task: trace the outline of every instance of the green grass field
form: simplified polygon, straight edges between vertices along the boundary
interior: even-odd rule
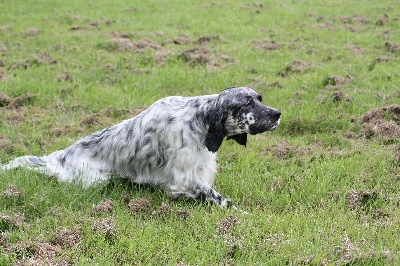
[[[62,183],[31,171],[20,169],[0,173],[0,265],[311,265],[400,265],[400,173],[400,5],[398,1],[349,0],[325,1],[312,0],[247,2],[243,1],[94,1],[0,0],[0,163],[6,163],[14,157],[28,154],[43,155],[66,147],[87,134],[134,116],[157,99],[171,95],[190,96],[217,93],[231,86],[250,86],[262,95],[265,103],[282,111],[281,126],[275,131],[249,137],[249,145],[244,149],[232,141],[225,141],[218,153],[219,170],[215,182],[216,190],[231,199],[245,214],[180,199],[173,201],[156,188],[138,186],[117,181],[87,189],[72,184]]]

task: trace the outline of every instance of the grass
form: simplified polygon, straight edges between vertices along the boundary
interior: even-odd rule
[[[0,265],[18,264],[77,265],[328,265],[399,265],[399,156],[398,152],[399,122],[396,113],[378,108],[399,104],[400,9],[396,1],[267,1],[258,3],[234,1],[213,2],[206,0],[190,3],[179,1],[56,1],[15,1],[0,2],[0,156],[2,164],[24,154],[44,155],[64,148],[83,136],[132,116],[156,100],[169,95],[197,95],[218,93],[226,87],[247,85],[262,93],[265,103],[282,111],[282,123],[276,131],[250,137],[246,150],[231,141],[224,142],[218,153],[219,170],[214,187],[248,214],[224,210],[190,201],[170,199],[157,189],[113,181],[109,184],[87,189],[71,184],[61,183],[24,169],[0,173],[0,233]],[[361,117],[370,110],[381,116],[369,123]],[[183,34],[191,39],[186,43],[176,44],[178,36]],[[136,44],[145,37],[151,47],[140,47]],[[217,36],[199,44],[200,36]],[[196,47],[196,53],[187,52]]]

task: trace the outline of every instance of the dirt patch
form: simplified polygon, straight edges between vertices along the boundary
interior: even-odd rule
[[[62,72],[64,73],[60,73],[57,79],[58,82],[72,82],[72,78],[71,75],[67,74],[69,73]]]
[[[147,213],[150,211],[151,205],[150,201],[144,198],[138,198],[134,200],[131,199],[128,204],[128,208],[132,215],[143,214]]]
[[[347,102],[351,102],[352,100],[352,98],[344,93],[343,91],[335,91],[331,96],[332,101],[335,103],[343,102],[343,101]]]
[[[327,23],[322,23],[315,26],[313,28],[321,29],[325,29],[332,30],[334,29],[331,23],[329,22],[325,22]]]
[[[389,140],[394,139],[400,136],[400,127],[397,122],[400,122],[400,105],[393,105],[389,106],[380,108],[366,112],[365,114],[361,116],[361,120],[363,124],[362,132],[366,138],[377,137]]]
[[[118,51],[126,51],[130,50],[137,51],[141,52],[147,49],[160,49],[160,46],[156,44],[152,40],[145,38],[141,39],[134,43],[130,39],[126,38],[118,37],[113,37],[113,42]]]
[[[279,47],[278,46],[275,42],[276,41],[271,41],[263,39],[256,39],[251,42],[255,47],[264,51],[268,51],[275,50]]]
[[[326,84],[333,85],[344,85],[348,84],[351,80],[350,78],[334,75],[332,75],[327,78]]]
[[[109,218],[99,220],[95,220],[91,228],[92,232],[96,232],[100,233],[105,234],[106,239],[111,239],[115,237],[116,237],[116,225],[114,221],[111,217],[107,217]]]
[[[28,92],[20,96],[15,98],[11,101],[7,107],[8,108],[12,109],[15,108],[19,108],[23,106],[29,105],[33,99],[37,97],[37,95],[32,94]]]
[[[26,69],[34,65],[39,65],[37,66],[44,65],[53,65],[57,63],[58,61],[54,59],[47,53],[43,53],[43,54],[35,56],[36,57],[28,57],[18,62],[13,64],[8,67],[9,70],[17,69],[21,68]]]
[[[214,40],[220,40],[220,37],[216,35],[206,35],[202,36],[198,38],[198,42],[199,44],[203,44]]]
[[[101,201],[96,205],[95,205],[89,210],[89,214],[92,215],[102,214],[107,213],[111,213],[113,210],[114,205],[112,200],[106,199]]]
[[[14,216],[5,215],[1,215],[0,218],[0,228],[8,230],[6,229],[10,228],[20,228],[23,224],[25,220],[25,217],[21,215],[17,214],[12,215]]]
[[[388,42],[386,42],[385,45],[386,49],[390,52],[395,53],[399,51],[400,51],[400,43],[395,44]]]
[[[160,46],[154,43],[155,42],[151,40],[146,38],[142,38],[144,39],[141,39],[135,43],[134,44],[136,48],[136,50],[144,50],[148,48],[155,49],[160,49]]]
[[[5,153],[8,154],[6,153],[11,153],[13,151],[13,147],[14,147],[11,141],[12,140],[6,139],[0,135],[0,151]]]
[[[101,125],[102,123],[100,122],[99,115],[97,114],[92,114],[83,119],[80,123],[81,126],[85,126],[92,127],[97,125]]]
[[[3,55],[7,53],[8,51],[8,49],[3,42],[0,42],[0,55]]]
[[[348,205],[351,209],[354,209],[359,206],[366,205],[370,202],[375,200],[377,198],[378,194],[369,190],[361,191],[357,192],[356,190],[352,189],[348,192],[348,194],[346,200],[346,201]]]
[[[239,218],[232,215],[228,215],[225,219],[222,219],[217,222],[217,226],[216,231],[217,235],[224,236],[222,235],[227,235],[231,234],[231,232],[235,224],[239,223]]]
[[[283,88],[283,86],[280,82],[276,81],[275,82],[271,82],[266,84],[267,87],[270,88]]]
[[[175,210],[175,214],[180,218],[184,220],[185,220],[190,216],[190,212],[187,210],[177,209],[179,210]]]
[[[351,17],[347,16],[339,16],[338,19],[344,24],[368,24],[369,20],[367,18],[360,16],[355,16]]]
[[[0,92],[0,107],[4,107],[9,105],[12,101],[12,99],[8,96],[5,94]]]
[[[8,78],[7,74],[1,69],[0,70],[0,81],[5,80],[9,79]],[[2,62],[0,59],[0,64],[1,66],[1,62]]]
[[[379,63],[388,62],[392,59],[386,56],[380,56],[376,58],[376,62]]]
[[[272,155],[281,159],[288,159],[292,158],[296,156],[311,155],[312,150],[311,147],[304,147],[294,146],[290,144],[287,140],[284,140],[277,144],[270,147],[265,150],[269,153],[272,153]]]
[[[184,62],[190,64],[188,65],[202,64],[206,64],[210,63],[211,59],[211,53],[205,48],[201,46],[196,46],[196,47],[185,51],[179,54],[179,58],[183,59]]]
[[[191,38],[183,34],[182,34],[172,39],[172,42],[175,44],[182,45],[186,45],[192,42]]]
[[[353,54],[359,55],[363,53],[364,49],[359,46],[351,45],[346,48],[349,50],[349,51],[355,53]]]
[[[57,60],[53,59],[48,53],[44,53],[35,57],[34,58],[33,63],[38,65],[42,64],[53,65],[57,63]]]
[[[389,17],[386,13],[385,15],[384,13],[383,18],[377,20],[375,24],[378,26],[383,26],[389,21]]]
[[[162,218],[168,215],[170,212],[169,206],[163,202],[159,208],[151,213],[152,218]]]
[[[303,60],[297,59],[295,59],[282,70],[279,72],[278,73],[279,76],[284,77],[291,73],[304,73],[310,69],[311,67],[311,63]]]
[[[17,187],[11,184],[9,184],[7,189],[3,191],[2,196],[7,198],[18,197],[22,194],[21,193],[17,188]]]
[[[156,51],[153,55],[153,57],[154,61],[157,66],[161,66],[164,65],[165,60],[170,54],[170,52],[166,51]]]
[[[67,125],[64,128],[56,127],[50,129],[50,132],[53,136],[58,137],[64,136],[70,133],[74,134],[72,135],[78,135],[80,134],[85,130],[81,127],[79,127]]]
[[[64,229],[59,230],[53,237],[51,241],[52,244],[68,249],[69,249],[81,242],[81,237],[80,233],[81,229],[79,228],[62,228]]]
[[[24,38],[25,37],[29,37],[36,36],[39,32],[40,31],[36,28],[32,27],[28,29],[23,33]]]
[[[205,46],[199,45],[193,48],[179,52],[177,57],[185,63],[191,66],[204,65],[211,70],[218,68],[227,64],[234,63],[236,60],[227,55],[223,54],[214,54],[208,50]]]
[[[328,77],[324,82],[325,86],[324,89],[327,90],[337,90],[341,88],[342,86],[350,83],[351,79],[347,77],[345,77],[334,75],[330,75],[332,76],[328,76]],[[340,100],[340,92],[336,92],[336,95],[331,95],[336,97],[334,98]]]
[[[232,235],[232,230],[236,224],[240,222],[238,217],[232,216],[234,215],[230,215],[225,218],[218,221],[217,220],[216,229],[216,234],[219,236],[223,237],[227,243],[226,257],[228,257],[225,259],[234,259],[236,252],[242,248],[242,239],[237,238]]]
[[[66,265],[70,265],[67,258],[64,256],[59,257],[62,253],[62,250],[57,246],[44,242],[40,242],[24,241],[26,242],[21,242],[12,247],[11,252],[17,254],[17,257],[22,257],[22,260],[17,260],[13,265]]]

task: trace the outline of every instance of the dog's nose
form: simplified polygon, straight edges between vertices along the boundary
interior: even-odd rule
[[[273,114],[272,115],[273,118],[277,120],[280,118],[281,114],[282,113],[278,110],[274,110]]]

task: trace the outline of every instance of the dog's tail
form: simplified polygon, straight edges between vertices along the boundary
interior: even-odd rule
[[[8,170],[13,169],[18,167],[22,167],[34,170],[40,171],[44,171],[46,167],[46,157],[28,156],[23,156],[14,159],[7,164],[4,165],[0,164],[0,170]]]

